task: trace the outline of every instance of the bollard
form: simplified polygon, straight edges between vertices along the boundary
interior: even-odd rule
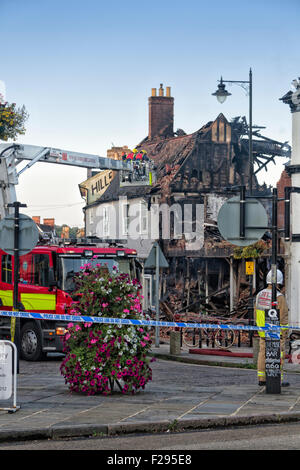
[[[181,338],[180,331],[171,331],[170,334],[170,354],[173,355],[179,355],[181,352]]]

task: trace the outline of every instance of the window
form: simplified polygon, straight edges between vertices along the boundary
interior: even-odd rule
[[[20,277],[20,282],[26,284],[32,284],[32,277],[33,279],[32,272],[32,266],[33,268],[32,259],[32,254],[30,253],[20,257],[20,267],[19,271]]]
[[[146,203],[142,202],[141,201],[140,208],[140,233],[143,234],[148,233],[148,212]]]
[[[12,257],[13,256],[5,254],[7,255],[2,255],[1,270],[1,281],[7,283],[11,284],[12,282]]]
[[[191,178],[197,178],[201,183],[202,181],[202,171],[200,170],[198,171],[197,169],[193,169],[191,173]]]
[[[126,235],[128,234],[129,226],[129,204],[125,203],[122,207],[123,215],[123,234]]]
[[[108,236],[109,234],[109,209],[108,207],[104,207],[103,210],[103,236]]]
[[[36,285],[47,287],[49,287],[49,256],[46,254],[34,254],[33,257],[33,284]]]
[[[143,289],[143,310],[147,310],[153,307],[153,297],[152,293],[153,287],[152,276],[149,274],[145,274],[144,276]]]

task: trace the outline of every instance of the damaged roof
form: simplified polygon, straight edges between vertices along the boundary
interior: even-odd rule
[[[136,148],[145,150],[147,152],[147,156],[156,163],[157,171],[157,178],[160,179],[164,174],[165,170],[169,171],[172,168],[179,167],[190,154],[199,140],[204,141],[211,141],[212,124],[216,121],[210,121],[194,133],[176,136],[168,138],[148,140],[148,138],[144,139]],[[223,114],[221,112],[216,120],[220,119],[227,121]]]
[[[120,175],[118,172],[107,189],[96,201],[89,205],[89,207],[102,203],[120,199],[119,197],[125,196],[129,199],[138,197],[142,197],[159,190],[160,188],[167,192],[171,182],[186,159],[190,156],[197,147],[199,142],[212,142],[212,129],[214,122],[219,121],[228,122],[221,112],[215,121],[210,121],[194,133],[186,134],[182,131],[172,137],[166,138],[155,138],[151,140],[145,138],[141,143],[136,146],[136,150],[146,150],[148,158],[154,161],[156,168],[157,183],[153,186],[120,186]]]

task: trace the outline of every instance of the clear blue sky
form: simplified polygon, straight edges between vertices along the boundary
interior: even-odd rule
[[[132,148],[148,134],[148,99],[152,87],[169,86],[175,99],[175,129],[180,127],[188,133],[195,131],[222,112],[229,119],[238,115],[248,115],[248,98],[242,88],[234,85],[227,88],[233,95],[221,106],[211,94],[217,89],[217,82],[221,75],[228,80],[248,80],[249,67],[253,69],[253,120],[255,124],[266,126],[265,135],[281,141],[291,140],[291,116],[288,107],[278,100],[291,86],[291,81],[300,75],[300,47],[299,34],[300,0],[205,1],[199,0],[166,0],[146,2],[131,0],[110,2],[99,0],[0,0],[1,80],[5,83],[7,101],[25,105],[30,115],[26,135],[19,138],[19,142],[37,145],[45,145],[106,156],[107,149],[114,145],[127,145]],[[26,213],[46,217],[55,217],[57,223],[83,226],[82,202],[77,185],[86,178],[86,171],[76,168],[69,169],[56,165],[37,164],[21,176],[17,192],[19,200],[28,205]],[[281,171],[279,167],[263,175],[267,183],[274,184]]]

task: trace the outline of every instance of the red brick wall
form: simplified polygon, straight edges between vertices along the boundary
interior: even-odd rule
[[[150,140],[158,136],[173,136],[174,107],[174,98],[165,96],[150,96],[149,99],[149,134],[148,136]]]

